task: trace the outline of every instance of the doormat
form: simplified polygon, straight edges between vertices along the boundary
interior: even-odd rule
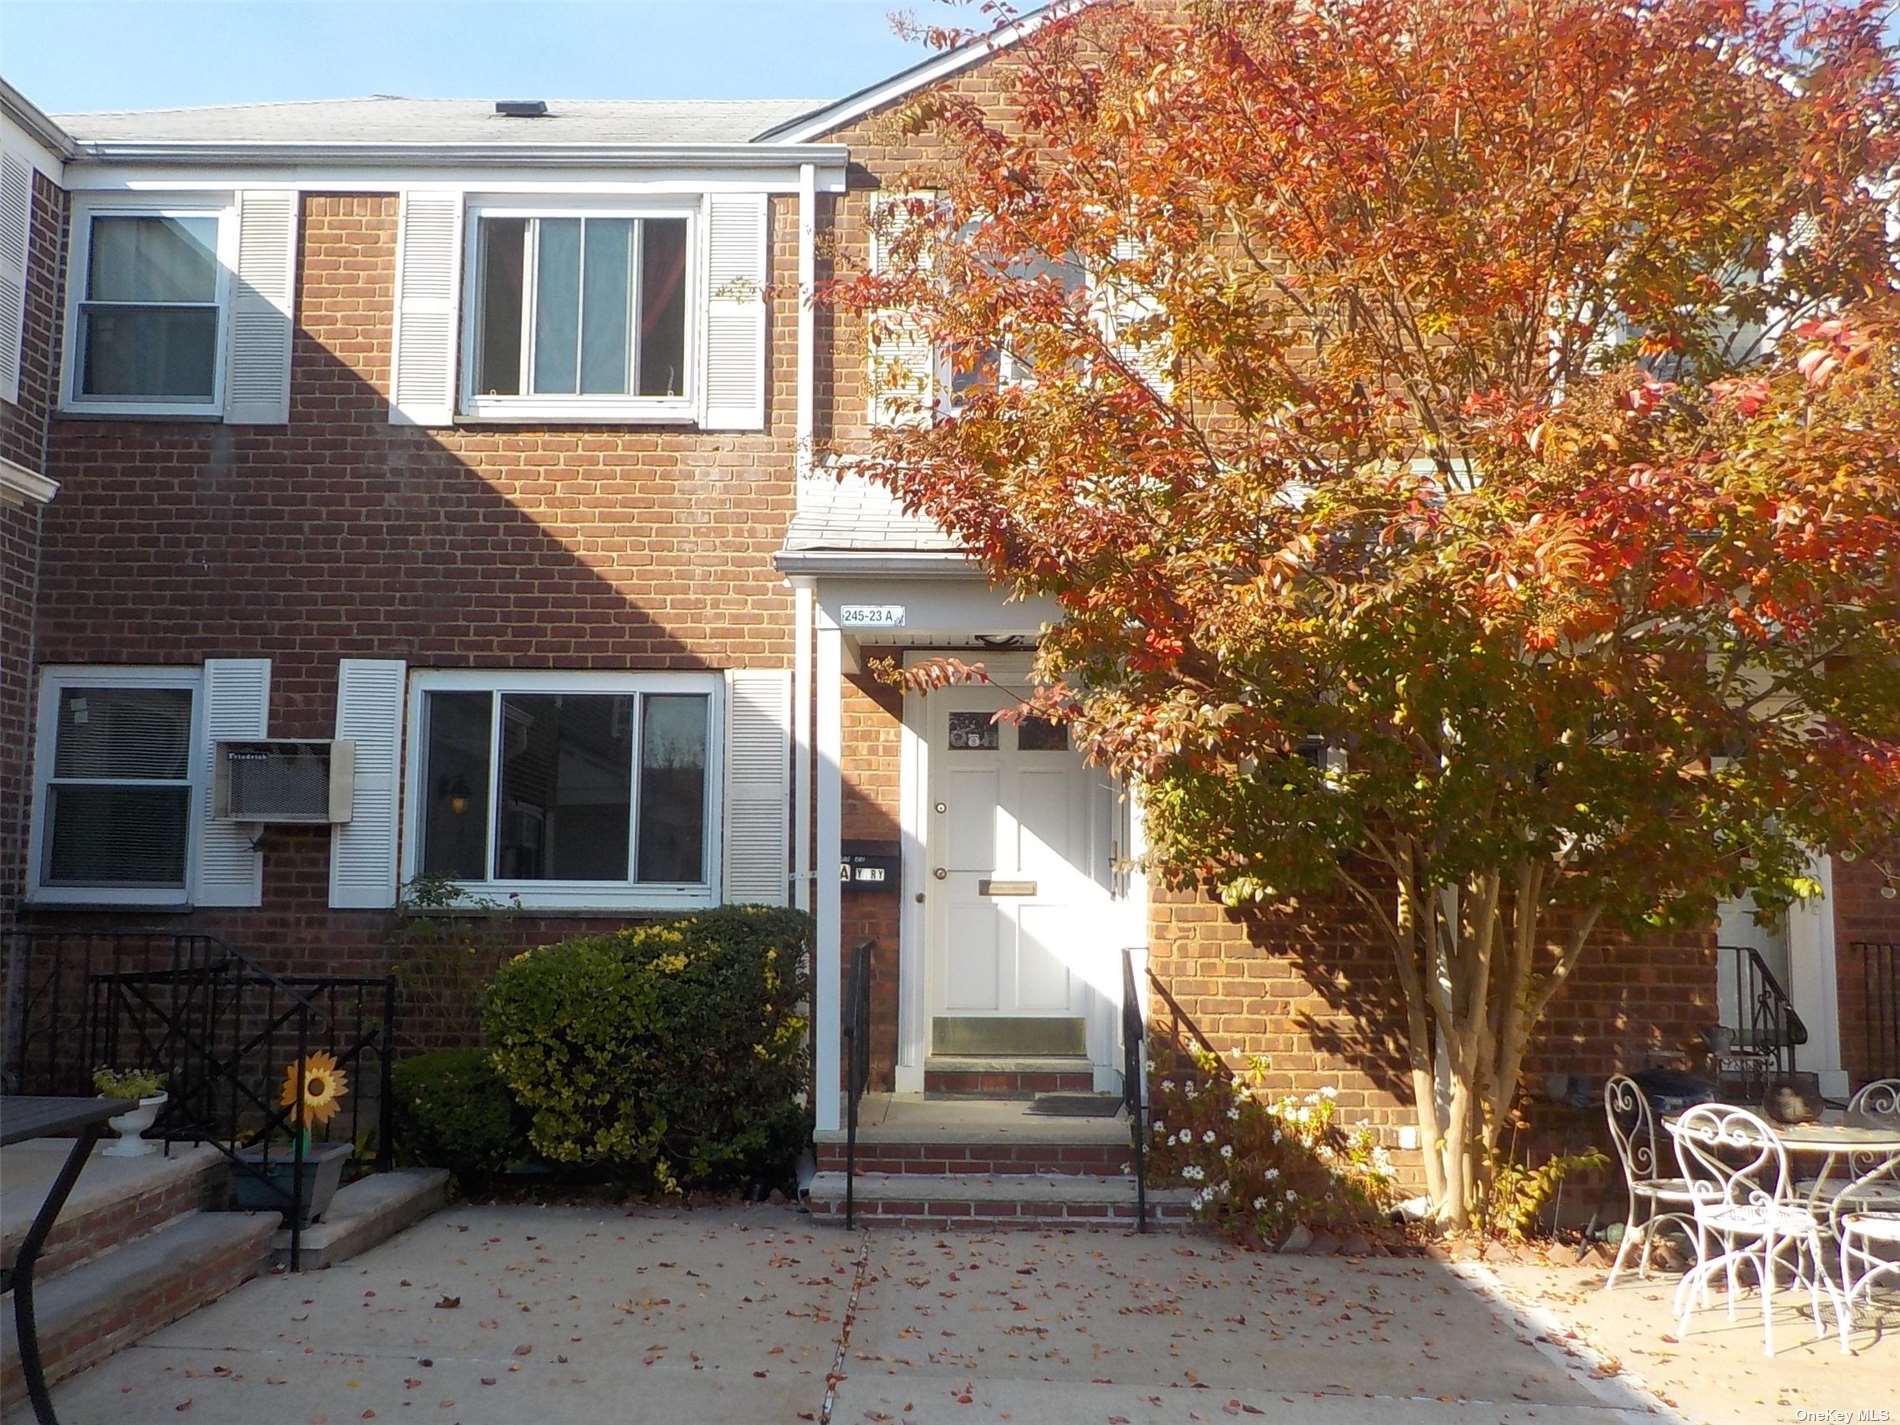
[[[1035,1097],[1028,1110],[1032,1114],[1068,1117],[1112,1117],[1121,1110],[1124,1101],[1118,1096],[1088,1093],[1043,1093]]]

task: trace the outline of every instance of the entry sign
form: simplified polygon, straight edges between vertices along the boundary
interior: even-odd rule
[[[863,605],[842,605],[839,612],[840,626],[845,629],[902,628],[905,624],[905,606],[890,604],[867,604]]]

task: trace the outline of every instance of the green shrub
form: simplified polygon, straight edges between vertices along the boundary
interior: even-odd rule
[[[448,1168],[464,1191],[479,1190],[497,1174],[528,1153],[526,1117],[484,1049],[457,1048],[400,1059],[391,1071],[396,1101],[396,1145],[405,1158],[427,1165]]]
[[[531,1142],[549,1161],[605,1167],[629,1185],[667,1190],[783,1179],[803,1141],[805,1114],[794,1098],[806,1085],[807,916],[792,910],[734,907],[557,943],[524,953],[503,966],[484,996],[484,1025],[499,1071],[532,1117]]]

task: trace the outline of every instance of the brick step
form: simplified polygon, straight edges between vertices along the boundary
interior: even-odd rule
[[[859,1139],[856,1158],[857,1171],[898,1176],[940,1177],[949,1174],[974,1175],[993,1174],[1123,1177],[1133,1173],[1133,1149],[1124,1132],[1111,1142],[1079,1142],[1071,1138],[1052,1138],[1046,1141],[957,1142],[938,1139],[903,1141],[881,1137]],[[817,1146],[818,1170],[843,1172],[846,1162],[846,1145],[842,1142],[820,1142]]]
[[[82,1170],[41,1251],[35,1281],[42,1285],[126,1242],[145,1235],[190,1212],[227,1205],[229,1169],[223,1154],[210,1145],[175,1145],[169,1156],[162,1152],[133,1158],[106,1156],[96,1148]],[[11,1267],[49,1186],[71,1150],[70,1139],[34,1139],[0,1150],[0,1261]]]
[[[932,1056],[924,1065],[924,1088],[926,1096],[936,1098],[1032,1099],[1040,1093],[1088,1093],[1094,1089],[1094,1070],[1088,1059],[1077,1057],[985,1058],[958,1056]]]
[[[142,1237],[122,1243],[54,1279],[36,1283],[34,1297],[41,1359],[49,1383],[71,1376],[216,1299],[266,1268],[277,1213],[191,1212]],[[13,1293],[0,1304],[0,1409],[25,1399],[25,1383],[18,1356]]]
[[[1138,1211],[1133,1177],[1044,1174],[954,1174],[931,1177],[901,1174],[859,1173],[854,1186],[856,1225],[941,1230],[951,1229],[1054,1228],[1132,1230]],[[843,1224],[845,1208],[845,1174],[821,1171],[811,1182],[808,1201],[812,1214],[821,1221]],[[1186,1189],[1151,1190],[1148,1199],[1150,1225],[1178,1229],[1193,1225]]]

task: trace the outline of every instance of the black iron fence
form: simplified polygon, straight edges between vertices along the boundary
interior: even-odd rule
[[[876,941],[867,939],[853,948],[845,992],[846,1004],[842,1036],[846,1075],[846,1148],[845,1221],[847,1228],[853,1227],[855,1210],[854,1191],[857,1135],[860,1102],[868,1086],[870,1071],[870,1011],[871,963]]]
[[[1718,955],[1729,958],[1727,982],[1718,1011],[1721,1020],[1710,1046],[1725,1091],[1745,1096],[1736,1101],[1758,1102],[1773,1079],[1796,1072],[1796,1048],[1808,1042],[1809,1033],[1783,986],[1757,950],[1748,946],[1718,946]]]
[[[1864,1063],[1858,1066],[1866,1082],[1900,1077],[1900,943],[1880,942],[1854,942],[1851,948],[1861,967],[1861,989],[1864,997],[1865,1015]]]
[[[1135,948],[1124,948],[1122,952],[1122,981],[1123,1098],[1132,1131],[1137,1199],[1137,1232],[1145,1233],[1147,1229],[1145,1157],[1148,1132],[1146,1124],[1144,1095],[1145,1025],[1134,964]]]
[[[20,928],[0,932],[0,962],[4,975],[4,1043],[0,1043],[0,1088],[9,1093],[90,1096],[95,1068],[151,1070],[163,1076],[167,1097],[148,1136],[172,1143],[211,1143],[227,1156],[235,1172],[257,1182],[264,1201],[280,1200],[290,1217],[292,1262],[296,1262],[308,1182],[307,1152],[320,1144],[348,1143],[352,1166],[386,1168],[390,1162],[396,984],[393,977],[275,975],[215,936],[154,931],[79,931]],[[337,1112],[322,1123],[306,1122],[301,1094],[284,1101],[290,1067],[319,1051],[331,1055],[350,1086]]]

